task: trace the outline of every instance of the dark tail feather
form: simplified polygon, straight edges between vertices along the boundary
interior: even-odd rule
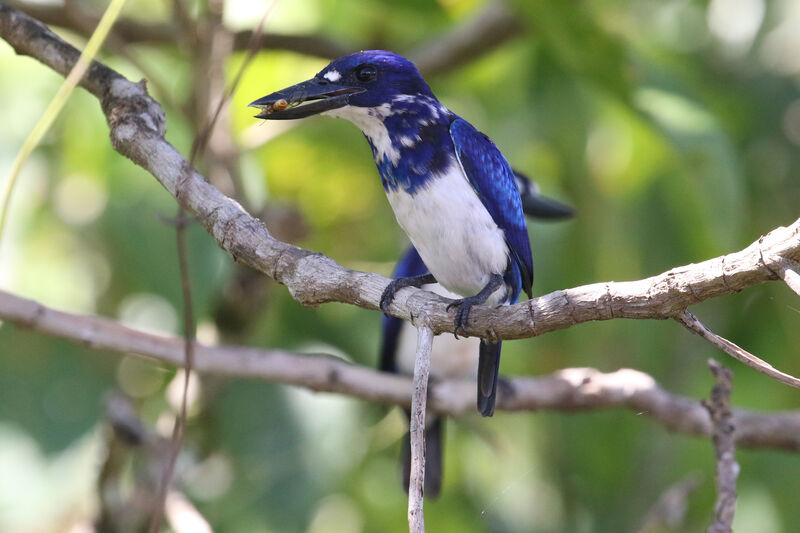
[[[425,433],[426,455],[424,491],[426,497],[436,499],[440,495],[443,472],[443,436],[444,422],[442,418],[436,417],[431,422]],[[411,456],[410,449],[410,433],[405,433],[401,458],[403,486],[407,494],[409,489]]]
[[[477,406],[480,413],[485,417],[491,417],[494,412],[497,388],[501,347],[502,342],[494,342],[481,339],[480,344],[479,358],[478,377]]]

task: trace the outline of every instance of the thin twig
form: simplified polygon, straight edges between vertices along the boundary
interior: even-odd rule
[[[208,123],[195,138],[191,148],[190,159],[190,165],[192,166],[197,157],[202,155],[217,121],[224,106],[230,99],[233,93],[238,86],[246,70],[249,66],[259,48],[257,48],[259,40],[263,34],[264,26],[278,0],[273,0],[267,7],[256,29],[252,34],[246,56],[239,68],[231,84],[224,92],[220,98]]]
[[[411,456],[410,475],[408,495],[408,520],[410,533],[424,533],[425,529],[423,505],[423,501],[425,470],[425,421],[431,348],[433,340],[433,332],[423,321],[417,328],[418,339],[413,378],[413,393],[411,405],[410,426],[410,442]]]
[[[800,271],[799,273],[796,266],[790,266],[786,265],[778,273],[785,283],[800,297]]]
[[[730,398],[733,374],[731,370],[724,367],[714,359],[709,359],[708,363],[715,380],[715,384],[711,392],[710,400],[704,400],[703,405],[708,410],[714,427],[713,442],[717,466],[716,486],[717,490],[717,499],[714,509],[714,520],[707,530],[708,533],[731,533],[735,511],[736,495],[736,483],[740,469],[734,455],[735,450],[734,427],[730,406]]]
[[[171,447],[162,476],[157,497],[149,527],[149,533],[159,533],[170,485],[178,456],[180,452],[186,423],[188,406],[188,392],[190,380],[195,364],[195,323],[188,257],[185,234],[186,230],[185,215],[183,208],[179,208],[176,227],[176,243],[183,303],[184,353],[184,377],[182,389],[180,409],[178,415],[175,419],[171,439]]]
[[[176,239],[183,304],[185,359],[180,411],[175,420],[172,437],[172,448],[164,471],[156,505],[149,529],[150,533],[159,533],[162,518],[176,461],[181,448],[187,415],[188,394],[190,378],[194,368],[195,352],[195,323],[186,238],[187,219],[185,209],[179,205],[176,228]],[[257,37],[262,33],[264,25],[276,2],[275,0],[267,8],[261,19],[247,55],[230,86],[221,95],[210,120],[196,136],[192,145],[189,164],[194,166],[196,159],[204,150],[224,106],[235,90],[256,52]],[[174,0],[173,5],[177,15],[182,14],[185,18],[184,25],[190,22],[181,0]]]
[[[783,383],[796,388],[800,388],[800,379],[775,369],[772,365],[743,349],[737,345],[713,332],[700,322],[697,317],[687,310],[685,310],[675,316],[675,320],[713,344],[732,357],[750,367]]]
[[[608,373],[589,368],[567,368],[545,377],[506,379],[499,391],[496,409],[506,411],[575,411],[622,408],[647,417],[673,432],[704,437],[710,436],[712,430],[708,414],[697,401],[667,392],[649,375],[631,368]],[[407,377],[380,372],[320,354],[300,354],[274,349],[269,350],[234,346],[208,346],[195,343],[195,370],[202,374],[253,379],[302,387],[312,390],[343,394],[369,401],[390,405],[410,406],[413,383]],[[184,363],[184,343],[182,337],[158,335],[135,330],[108,319],[59,311],[0,290],[0,319],[42,334],[64,339],[89,349],[125,355],[132,354],[180,368]],[[742,446],[800,451],[800,411],[786,411],[768,414],[737,410],[734,414],[737,445]],[[473,382],[445,380],[431,384],[428,405],[431,411],[454,416],[475,413],[475,387]]]

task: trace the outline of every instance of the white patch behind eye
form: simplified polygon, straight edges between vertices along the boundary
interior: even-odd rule
[[[331,70],[326,73],[322,76],[331,82],[335,82],[341,79],[341,75],[338,71],[334,70]]]

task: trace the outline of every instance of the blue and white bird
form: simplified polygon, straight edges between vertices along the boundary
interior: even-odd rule
[[[512,170],[502,154],[487,136],[447,109],[439,102],[412,62],[392,52],[375,50],[356,53],[336,59],[311,79],[254,101],[250,105],[261,109],[258,119],[297,119],[320,113],[349,120],[361,129],[370,144],[385,192],[398,222],[429,269],[429,273],[417,276],[396,278],[386,288],[381,299],[381,308],[386,312],[398,289],[436,282],[460,297],[447,307],[456,309],[453,331],[457,333],[466,327],[472,306],[516,303],[523,290],[530,296],[533,277],[533,262],[522,205]],[[479,353],[477,407],[484,417],[494,413],[501,342],[481,339]]]
[[[431,349],[430,366],[431,379],[475,379],[478,365],[475,355],[479,350],[479,341],[475,338],[458,338],[446,336],[435,338]],[[379,370],[413,376],[416,353],[416,332],[406,321],[388,315],[383,318],[379,363]],[[434,415],[426,417],[425,444],[426,448],[425,493],[426,497],[437,498],[440,493],[443,475],[444,418]],[[534,218],[554,220],[568,218],[574,214],[574,210],[569,206],[540,194],[538,186],[521,173],[514,171],[525,214]],[[396,266],[393,277],[417,276],[429,272],[413,245],[408,250]],[[405,433],[403,440],[401,459],[403,484],[407,493],[410,473],[410,449],[409,434]],[[458,297],[447,291],[438,283],[422,285],[424,289],[449,298]],[[406,415],[410,417],[410,412],[406,409]]]

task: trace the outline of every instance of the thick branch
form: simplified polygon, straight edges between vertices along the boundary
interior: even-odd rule
[[[563,369],[553,375],[536,378],[518,378],[505,381],[498,391],[497,411],[533,411],[547,409],[567,412],[614,408],[624,408],[651,418],[671,431],[705,437],[710,436],[712,428],[708,414],[697,401],[674,395],[664,390],[648,375],[630,368],[608,373],[586,368]],[[284,351],[227,346],[213,347],[196,344],[195,368],[200,373],[255,379],[303,387],[316,391],[339,393],[379,403],[407,406],[411,403],[412,387],[409,378],[380,372],[322,355],[299,355]],[[0,291],[0,319],[37,332],[59,338],[97,350],[111,351],[122,355],[135,354],[178,367],[184,363],[183,339],[137,331],[105,318],[78,315],[55,310],[26,299]],[[800,410],[766,415],[737,409],[734,413],[736,445],[750,447],[766,447],[800,451]],[[475,394],[474,382],[443,381],[431,384],[428,405],[431,410],[450,415],[474,414]]]
[[[104,65],[95,61],[80,84],[99,98],[110,127],[111,139],[115,149],[150,172],[188,210],[193,213],[220,245],[237,260],[265,273],[286,286],[296,300],[310,306],[333,301],[348,303],[369,309],[377,309],[380,296],[388,281],[382,276],[350,270],[339,265],[329,258],[276,240],[259,221],[208,183],[164,138],[165,122],[163,111],[149,96],[144,85],[131,82]],[[679,316],[689,305],[777,278],[787,265],[800,263],[800,223],[799,219],[788,227],[775,229],[741,251],[697,264],[686,265],[640,281],[600,283],[559,291],[519,304],[497,308],[478,307],[473,310],[466,334],[490,338],[512,339],[536,336],[587,321],[617,318],[660,319]],[[31,55],[64,75],[74,64],[80,53],[35,20],[0,2],[0,33],[18,53]],[[393,301],[389,312],[399,317],[428,316],[433,333],[452,332],[454,318],[446,311],[444,299],[416,289],[403,289]]]
[[[297,300],[308,306],[337,300],[375,310],[387,280],[380,276],[346,269],[328,258],[275,240],[261,223],[249,215],[236,203],[208,184],[163,137],[165,129],[163,110],[147,94],[143,85],[130,82],[102,64],[95,62],[81,84],[100,99],[110,127],[112,142],[117,150],[152,173],[183,206],[196,215],[220,245],[238,260],[267,274],[287,286]],[[479,336],[509,339],[534,336],[587,321],[617,318],[664,318],[678,316],[691,304],[776,278],[786,264],[796,264],[800,258],[800,224],[800,219],[787,228],[777,228],[742,251],[694,265],[687,265],[644,280],[619,283],[609,282],[559,291],[520,304],[494,309],[476,307],[468,333]],[[36,57],[62,74],[68,72],[80,53],[35,20],[0,3],[0,33],[18,52]],[[427,314],[435,333],[452,330],[453,322],[444,307],[442,299],[419,290],[406,289],[393,301],[391,312],[402,318]]]
[[[275,240],[259,221],[207,183],[163,137],[165,128],[163,110],[148,96],[144,85],[131,82],[96,61],[81,84],[100,99],[111,130],[112,143],[118,151],[153,174],[169,192],[203,224],[220,245],[237,260],[267,274],[286,286],[298,302],[312,306],[333,301],[348,303],[369,309],[377,309],[380,296],[388,280],[382,276],[346,269],[327,257]],[[800,219],[788,227],[775,229],[742,251],[695,264],[688,265],[639,281],[598,283],[556,292],[519,304],[497,308],[475,307],[466,334],[505,339],[532,337],[587,321],[617,318],[658,319],[674,317],[691,304],[727,294],[776,278],[777,267],[789,261],[800,262],[800,223]],[[0,34],[20,53],[33,56],[61,73],[66,72],[78,58],[78,52],[35,20],[0,3]],[[445,310],[445,300],[421,290],[404,288],[393,301],[389,312],[406,320],[427,313],[434,333],[453,332],[453,316]]]

